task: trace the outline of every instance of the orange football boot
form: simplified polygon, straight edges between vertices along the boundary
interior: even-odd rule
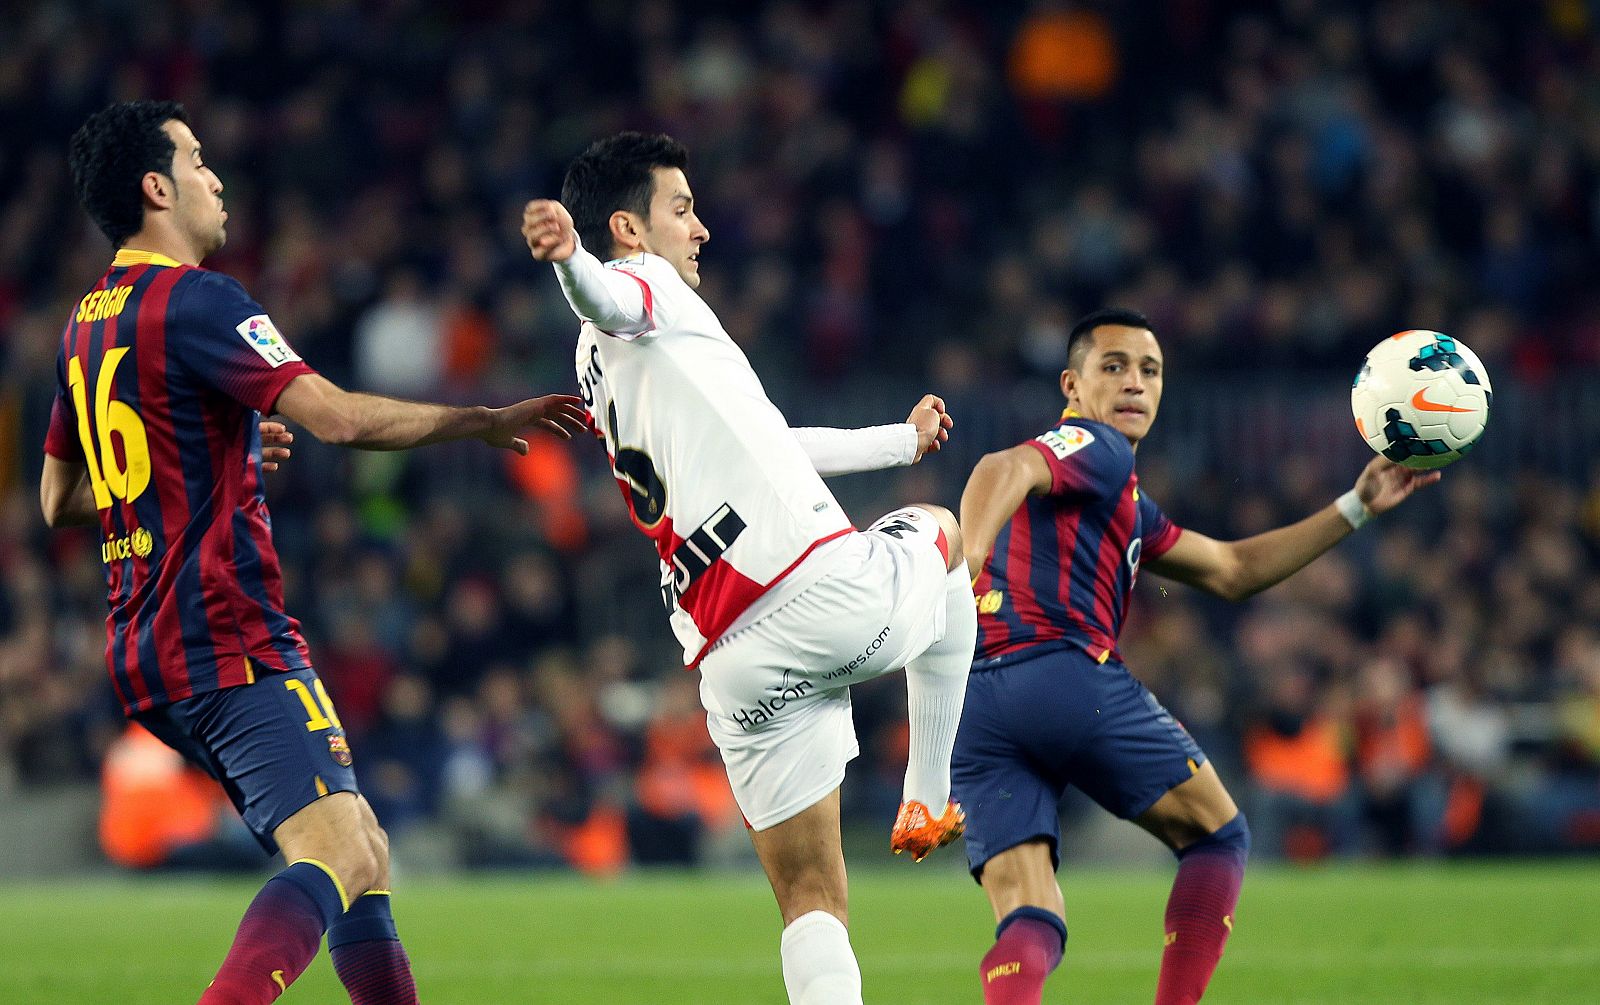
[[[932,850],[949,844],[964,833],[965,815],[958,803],[949,801],[943,815],[934,820],[925,805],[917,800],[902,802],[891,836],[891,848],[897,855],[905,851],[911,851],[914,861],[921,862]]]

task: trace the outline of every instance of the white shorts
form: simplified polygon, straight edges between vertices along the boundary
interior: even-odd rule
[[[751,829],[762,830],[790,818],[819,801],[842,783],[846,763],[858,754],[848,686],[899,669],[942,638],[946,630],[946,565],[938,520],[927,510],[910,507],[885,515],[865,532],[851,534],[825,558],[831,568],[822,578],[759,620],[723,638],[700,662],[702,704],[707,709],[709,730],[722,755],[734,795]]]

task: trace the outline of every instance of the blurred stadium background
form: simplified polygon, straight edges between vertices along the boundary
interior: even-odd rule
[[[104,588],[95,535],[45,531],[35,493],[59,324],[111,251],[75,204],[63,158],[67,136],[111,99],[182,99],[228,192],[230,242],[209,264],[244,281],[306,360],[345,385],[404,396],[495,402],[571,386],[574,324],[548,269],[534,267],[516,231],[523,199],[557,193],[565,162],[592,139],[620,128],[664,129],[689,144],[698,206],[711,231],[703,290],[795,425],[896,421],[926,389],[944,395],[957,422],[949,450],[915,468],[834,483],[858,524],[911,497],[954,503],[976,458],[1039,431],[1057,415],[1065,332],[1074,316],[1109,303],[1145,310],[1162,338],[1170,369],[1161,417],[1141,459],[1141,480],[1177,521],[1216,536],[1242,536],[1304,515],[1346,488],[1368,456],[1349,420],[1347,386],[1366,349],[1393,330],[1428,327],[1456,334],[1485,360],[1497,391],[1487,439],[1443,483],[1266,595],[1232,608],[1147,576],[1124,642],[1130,665],[1197,735],[1250,815],[1260,861],[1504,855],[1592,856],[1600,846],[1600,3],[1594,0],[735,3],[352,0],[210,4],[99,2],[0,4],[0,877],[75,874],[113,868],[265,868],[214,792],[123,731],[102,663]],[[540,442],[525,461],[469,447],[362,456],[301,438],[268,490],[289,591],[405,874],[484,868],[615,872],[642,865],[755,865],[655,596],[656,570],[592,444]],[[901,683],[856,689],[863,753],[844,789],[849,822],[876,850],[895,810],[906,744]],[[1160,862],[1165,854],[1084,804],[1072,806],[1065,845],[1069,860]],[[974,953],[985,923],[970,887]]]

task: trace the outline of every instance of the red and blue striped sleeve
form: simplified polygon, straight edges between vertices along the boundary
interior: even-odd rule
[[[1026,442],[1041,453],[1051,473],[1050,495],[1073,497],[1086,500],[1111,498],[1123,489],[1133,469],[1133,452],[1125,437],[1115,430],[1103,425],[1069,421]]]
[[[1141,560],[1153,560],[1164,554],[1175,544],[1182,532],[1182,528],[1171,520],[1141,488],[1138,501],[1142,542]]]
[[[48,454],[61,460],[79,462],[84,460],[81,442],[74,428],[74,411],[60,392],[54,398],[43,450]]]
[[[270,414],[279,394],[296,376],[316,372],[296,354],[275,327],[265,309],[255,302],[237,280],[220,273],[197,269],[184,277],[173,309],[175,322],[168,325],[168,353],[202,382],[217,389],[248,408]]]

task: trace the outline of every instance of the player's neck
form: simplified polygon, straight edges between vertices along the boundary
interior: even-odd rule
[[[204,256],[191,242],[184,238],[172,228],[154,223],[148,223],[145,227],[127,239],[119,250],[127,250],[149,252],[160,255],[186,265],[198,266]]]

